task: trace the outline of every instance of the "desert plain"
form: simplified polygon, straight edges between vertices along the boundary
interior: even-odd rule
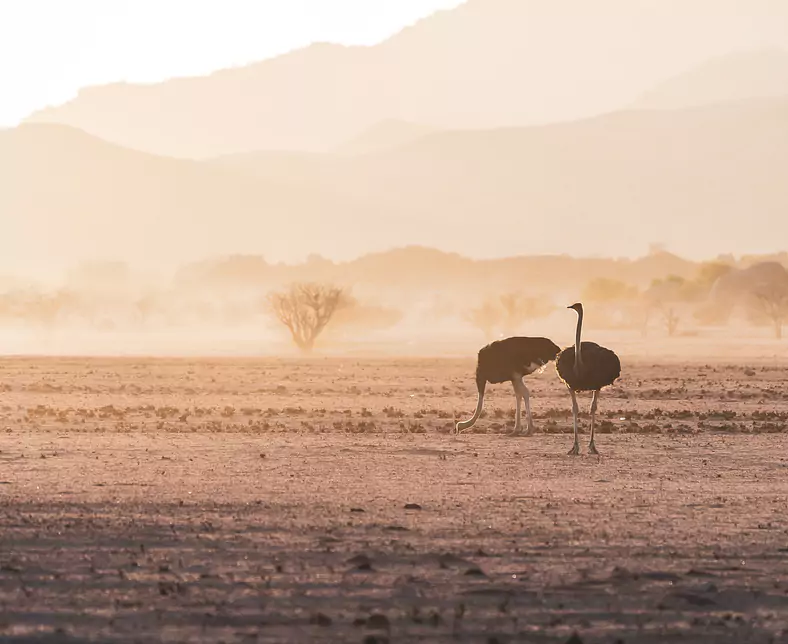
[[[536,427],[533,437],[511,437],[515,400],[510,385],[490,386],[484,416],[469,433],[452,435],[453,421],[470,416],[475,404],[474,356],[463,358],[4,358],[0,363],[0,639],[4,642],[439,642],[728,643],[788,642],[788,360],[725,358],[666,359],[622,356],[623,376],[600,397],[599,457],[587,455],[588,433],[581,435],[582,457],[567,456],[572,441],[569,397],[552,368],[527,378]]]

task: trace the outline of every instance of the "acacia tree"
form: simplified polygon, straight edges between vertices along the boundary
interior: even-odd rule
[[[343,289],[335,286],[313,283],[294,283],[287,290],[268,294],[268,303],[271,310],[276,317],[289,331],[295,344],[301,351],[308,353],[313,350],[315,341],[331,320],[335,313],[342,307],[347,305],[347,299]]]
[[[647,306],[659,310],[666,330],[669,336],[675,336],[682,318],[682,312],[688,304],[696,300],[698,295],[698,288],[696,284],[690,282],[679,276],[671,275],[666,278],[654,280],[644,295]]]
[[[766,316],[773,325],[774,335],[776,339],[782,339],[782,329],[788,318],[788,285],[775,285],[768,287],[762,287],[753,292],[754,302],[760,313]]]
[[[481,331],[486,341],[492,340],[495,334],[494,330],[499,321],[501,316],[501,312],[497,303],[487,298],[479,305],[464,312],[463,318],[475,328]]]
[[[615,326],[617,318],[627,324],[639,326],[644,333],[649,321],[643,315],[643,307],[637,306],[639,292],[637,287],[617,279],[599,277],[589,281],[581,291],[581,301],[588,302],[601,305],[595,316],[598,324],[604,324],[608,326]]]
[[[632,300],[636,298],[638,294],[638,288],[620,280],[600,277],[591,280],[584,288],[582,292],[582,299],[597,303],[608,304]]]
[[[504,333],[512,334],[526,322],[540,318],[547,317],[554,309],[553,304],[546,299],[534,296],[527,296],[519,292],[513,292],[500,295],[500,302],[502,309],[502,324]]]
[[[520,292],[510,292],[497,296],[490,296],[475,307],[466,311],[463,315],[464,320],[481,331],[487,341],[494,339],[498,330],[506,334],[514,334],[525,322],[546,317],[554,310],[554,305],[545,298],[534,296],[528,296]]]
[[[718,279],[734,270],[732,265],[722,262],[717,261],[713,262],[704,262],[698,269],[695,281],[706,293],[711,289]]]
[[[45,333],[51,333],[62,319],[63,314],[77,311],[80,303],[76,293],[62,289],[51,293],[34,291],[26,293],[21,303],[21,309],[24,321],[35,325]]]

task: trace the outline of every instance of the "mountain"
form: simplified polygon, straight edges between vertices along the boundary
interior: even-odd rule
[[[393,119],[386,119],[366,130],[357,136],[337,147],[334,152],[347,155],[356,155],[382,151],[413,142],[425,135],[435,132],[435,128],[419,124]]]
[[[645,288],[655,279],[674,274],[691,280],[698,274],[699,264],[665,252],[656,252],[640,258],[586,258],[561,255],[534,255],[479,260],[422,246],[408,246],[363,255],[347,262],[333,262],[317,256],[297,265],[273,265],[258,256],[216,257],[182,267],[175,276],[174,283],[181,291],[199,291],[219,294],[238,291],[243,288],[278,287],[297,281],[323,281],[351,286],[355,294],[372,299],[383,297],[389,300],[398,294],[403,302],[425,301],[425,294],[448,297],[458,302],[468,302],[493,292],[520,290],[549,297],[560,293],[578,297],[583,287],[590,281],[597,278],[617,279]]]
[[[634,103],[633,107],[643,109],[672,109],[755,98],[788,96],[788,50],[766,49],[735,53],[713,58],[694,68],[659,84]]]
[[[634,257],[643,255],[654,241],[691,260],[725,253],[762,253],[782,249],[787,236],[788,98],[744,101],[680,110],[629,110],[553,125],[470,131],[439,131],[398,147],[361,155],[266,152],[195,161],[162,157],[123,148],[67,126],[28,124],[0,133],[0,213],[9,213],[0,243],[0,273],[19,262],[71,264],[85,260],[110,259],[175,265],[209,256],[236,254],[264,255],[269,261],[297,261],[314,252],[334,261],[416,243],[477,259],[529,255]],[[415,273],[428,281],[429,263]],[[531,271],[522,279],[539,280]]]
[[[358,157],[319,156],[287,181],[328,187],[346,199],[372,205],[377,237],[391,238],[392,244],[417,243],[477,257],[537,254],[636,256],[644,254],[651,242],[663,242],[673,251],[691,258],[712,257],[723,251],[763,253],[780,247],[779,236],[788,233],[783,213],[788,212],[788,184],[784,179],[784,168],[788,166],[788,99],[784,98],[734,102],[675,111],[627,110],[572,122],[533,127],[433,133],[404,146]],[[263,179],[275,163],[270,155],[261,165],[248,156],[236,159],[235,168]],[[397,219],[389,220],[376,209],[396,213]]]
[[[181,78],[150,84],[115,84],[85,89],[65,105],[44,109],[30,116],[29,121],[65,123],[126,147],[177,157],[202,158],[264,150],[329,151],[389,118],[443,129],[474,129],[529,125],[581,118],[627,106],[660,81],[714,56],[735,49],[788,45],[788,3],[780,0],[602,0],[471,0],[453,10],[438,12],[373,47],[358,47],[318,44],[249,66],[218,71],[205,77]]]
[[[365,210],[319,186],[293,185],[238,173],[214,164],[160,157],[119,147],[65,125],[26,124],[0,132],[0,213],[4,213],[4,227],[0,242],[0,271],[8,265],[62,265],[89,259],[144,261],[173,265],[217,253],[262,253],[274,259],[296,259],[307,254],[304,249],[341,252],[341,245],[332,242],[337,230],[353,230],[369,239],[373,229],[364,219]]]

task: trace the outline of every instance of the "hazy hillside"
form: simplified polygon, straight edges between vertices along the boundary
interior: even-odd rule
[[[7,266],[44,266],[87,259],[122,259],[172,265],[213,254],[239,252],[263,253],[272,258],[294,259],[305,256],[305,250],[342,251],[332,243],[337,231],[354,226],[367,244],[370,236],[362,213],[353,204],[313,185],[309,189],[246,176],[212,165],[154,156],[117,147],[70,127],[51,125],[25,125],[0,132],[0,174],[4,183],[0,195],[0,211],[4,217],[4,229],[0,241],[0,271]]]
[[[183,267],[177,272],[174,282],[178,288],[220,293],[246,289],[257,290],[301,280],[318,280],[352,286],[355,293],[368,297],[384,296],[388,299],[399,292],[409,302],[425,297],[425,293],[439,293],[470,304],[484,292],[521,291],[546,295],[570,292],[575,298],[589,281],[598,278],[618,279],[639,287],[647,287],[652,280],[670,275],[693,278],[698,270],[698,264],[666,252],[651,253],[637,259],[588,258],[559,255],[539,255],[480,260],[423,246],[409,246],[364,255],[346,262],[332,262],[319,257],[294,265],[273,264],[258,256],[236,256],[203,260]]]
[[[272,260],[296,261],[314,252],[335,260],[409,244],[421,244],[478,258],[546,254],[625,257],[643,256],[651,242],[663,242],[673,251],[690,258],[713,257],[720,252],[761,253],[780,249],[788,231],[785,215],[788,210],[788,102],[788,98],[734,103],[676,111],[629,111],[568,123],[537,127],[435,133],[390,150],[358,156],[261,153],[201,162],[159,157],[118,147],[65,126],[27,125],[0,133],[0,173],[5,183],[0,195],[0,212],[12,214],[0,242],[0,270],[20,265],[108,258],[174,265],[193,259],[231,253],[261,254]]]
[[[396,223],[376,214],[379,234],[476,256],[564,253],[575,255],[637,256],[643,254],[650,242],[666,242],[671,249],[690,257],[712,257],[723,249],[736,253],[773,251],[781,247],[780,236],[788,233],[784,215],[788,210],[788,183],[783,179],[788,162],[788,98],[746,101],[677,111],[624,111],[575,122],[537,127],[436,133],[395,149],[358,158],[340,159],[325,156],[300,163],[289,179],[328,186],[347,197],[400,214]],[[264,162],[256,162],[254,156],[235,157],[235,166],[265,176],[284,167],[275,161],[276,155],[263,155]]]
[[[646,93],[633,105],[637,108],[650,109],[671,109],[753,98],[788,96],[788,50],[769,49],[735,53],[714,58],[686,72],[671,78]]]
[[[445,129],[534,124],[582,117],[627,106],[659,81],[687,70],[712,56],[744,48],[788,45],[788,3],[780,0],[604,0],[592,3],[582,0],[470,0],[455,10],[437,13],[375,47],[347,47],[319,44],[247,67],[221,71],[202,78],[184,78],[151,85],[118,84],[86,89],[66,105],[33,114],[31,120],[64,122],[125,146],[169,155],[200,158],[261,150],[331,150],[385,119],[397,119]]]
[[[424,136],[436,132],[435,128],[419,124],[393,119],[386,119],[366,130],[359,135],[340,145],[334,150],[336,153],[348,155],[365,154],[390,149],[413,142]]]

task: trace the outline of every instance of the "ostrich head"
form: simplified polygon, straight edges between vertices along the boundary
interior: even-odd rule
[[[582,314],[583,310],[583,305],[579,302],[567,307],[568,308],[574,310],[579,314]]]

